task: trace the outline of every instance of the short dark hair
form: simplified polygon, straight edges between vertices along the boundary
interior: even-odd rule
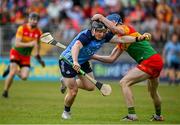
[[[39,20],[40,19],[39,14],[35,12],[31,12],[29,15],[29,18]]]
[[[100,30],[107,30],[107,28],[102,22],[98,21],[92,21],[91,24],[91,29],[94,29],[97,30],[95,29]]]

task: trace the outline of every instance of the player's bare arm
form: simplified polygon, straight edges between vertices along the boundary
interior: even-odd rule
[[[35,56],[36,60],[40,63],[42,67],[45,67],[45,63],[42,59],[40,55],[40,48],[41,50],[40,42],[37,42],[37,46],[33,47],[35,48]]]
[[[113,63],[116,59],[117,61],[117,59],[121,54],[123,51],[124,50],[122,50],[117,47],[115,47],[109,56],[105,56],[94,54],[92,57],[92,59],[100,61],[106,63]]]
[[[40,51],[40,41],[39,43],[38,41],[36,46],[34,46],[35,52],[35,56],[39,55]]]
[[[136,37],[130,36],[124,36],[120,37],[116,35],[109,41],[112,43],[132,43],[136,42]]]
[[[37,46],[37,42],[35,40],[27,43],[23,43],[21,40],[23,39],[20,38],[16,38],[15,42],[15,46],[18,47],[32,47]]]
[[[150,40],[151,38],[151,34],[149,33],[144,33],[144,34],[137,37],[132,36],[128,36],[127,34],[127,36],[123,36],[119,37],[120,36],[116,35],[112,38],[110,42],[113,43],[131,43],[138,42],[144,40]]]
[[[78,61],[79,50],[84,46],[82,44],[78,39],[75,44],[73,46],[71,51],[72,55],[73,63],[73,67],[78,73],[80,69],[80,66],[78,62]]]
[[[104,15],[99,14],[95,14],[92,18],[92,20],[98,20],[102,22],[115,34],[119,34],[124,35],[125,33],[123,29],[122,27],[122,29],[119,27],[117,28],[115,23],[112,22],[103,16]]]

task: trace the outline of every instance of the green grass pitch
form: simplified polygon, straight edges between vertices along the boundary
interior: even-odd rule
[[[124,122],[119,120],[128,113],[118,84],[111,84],[113,90],[112,95],[107,97],[103,97],[98,90],[91,92],[80,90],[74,104],[72,108],[72,120],[62,120],[60,116],[63,110],[63,105],[64,95],[60,93],[59,88],[59,82],[47,82],[25,81],[27,82],[19,81],[15,81],[11,89],[10,93],[10,98],[6,99],[0,97],[0,124],[129,124],[133,123],[138,124],[180,124],[180,87],[164,85],[160,85],[159,90],[160,94],[162,97],[162,113],[165,117],[165,121],[161,122],[150,122],[149,119],[154,112],[152,101],[147,91],[147,87],[143,85],[141,86],[134,86],[133,89],[134,95],[135,97],[136,111],[140,121],[132,122]],[[5,81],[0,81],[0,93],[3,89],[3,82]],[[110,83],[109,81],[105,83]]]

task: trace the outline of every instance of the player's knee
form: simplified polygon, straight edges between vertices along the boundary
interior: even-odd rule
[[[10,71],[9,75],[11,76],[15,76],[16,72],[17,71],[13,70],[11,71]]]
[[[22,75],[21,78],[23,80],[27,80],[28,76],[24,75]]]
[[[119,85],[120,83],[121,88],[129,87],[128,86],[128,84],[126,80],[120,80]]]
[[[73,98],[74,97],[76,96],[78,92],[78,88],[72,88],[74,89],[70,89],[70,94]]]

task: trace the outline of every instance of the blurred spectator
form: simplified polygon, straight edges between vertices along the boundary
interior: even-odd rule
[[[2,48],[10,48],[9,44],[15,33],[17,26],[25,22],[27,22],[26,17],[29,13],[33,11],[37,12],[40,16],[39,27],[45,32],[52,32],[52,34],[58,34],[58,31],[60,31],[57,40],[70,41],[74,36],[78,32],[83,29],[89,27],[90,19],[94,14],[99,13],[105,15],[105,16],[112,13],[118,13],[123,19],[124,23],[133,25],[140,33],[148,32],[152,33],[153,43],[156,48],[161,52],[164,44],[169,40],[170,36],[173,32],[177,32],[180,36],[180,0],[84,0],[86,1],[78,0],[0,0],[0,29],[5,32],[1,33],[1,41],[7,41],[9,42],[2,43],[3,47]],[[66,16],[61,16],[62,11]]]
[[[168,0],[167,3],[168,1],[168,6],[169,4],[172,9],[173,10],[174,10],[179,7],[180,7],[180,1],[178,0]]]
[[[168,26],[165,22],[157,21],[157,25],[156,23],[155,28],[152,33],[153,38],[152,36],[152,42],[154,42],[155,46],[160,49],[160,48],[164,46],[165,42],[167,41],[168,27]]]
[[[95,0],[92,6],[91,17],[95,14],[100,13],[98,14],[103,14],[103,16],[105,11],[103,7],[101,7],[97,0]]]
[[[173,34],[171,33],[175,32],[179,35],[177,36],[180,36],[180,18],[179,18],[176,16],[174,16],[172,24],[170,26],[169,30],[169,34]]]
[[[135,9],[131,12],[129,16],[130,20],[130,22],[134,23],[137,22],[142,22],[144,18],[145,14],[145,13],[141,5],[142,4],[137,3],[135,6]]]
[[[83,14],[85,19],[90,18],[91,18],[91,15],[92,9],[90,4],[89,1],[86,1],[83,7]]]
[[[170,23],[170,22],[172,19],[172,9],[168,6],[169,5],[165,3],[165,0],[160,0],[160,1],[156,9],[156,15],[158,19],[168,23]]]
[[[144,19],[145,13],[141,5],[142,4],[137,3],[135,6],[134,10],[130,12],[129,16],[126,16],[126,23],[128,23],[132,24],[135,28],[136,30],[140,32],[140,29],[141,23]]]
[[[152,1],[154,0],[140,0],[143,2],[144,6],[143,6],[145,13],[145,19],[147,15],[146,14],[150,15],[151,14],[154,18],[155,16],[155,6],[156,4]]]
[[[48,13],[50,19],[55,19],[59,18],[59,15],[61,8],[62,10],[59,0],[52,0],[52,2],[48,5],[47,9],[47,13]]]
[[[7,3],[7,1],[6,0],[2,0],[0,6],[1,6],[0,9],[0,25],[4,25],[10,22],[10,16],[8,12]]]
[[[40,19],[38,25],[44,32],[48,32],[49,31],[49,27],[47,26],[51,23],[49,23],[50,20],[48,14],[44,11],[43,11],[39,14],[41,18]]]
[[[15,24],[20,25],[24,23],[25,23],[25,17],[23,15],[22,11],[17,11],[15,15],[14,22]]]
[[[33,12],[35,12],[39,14],[43,11],[46,11],[46,9],[43,3],[44,0],[43,1],[41,0],[32,0],[32,1],[29,6],[28,11],[28,13]]]
[[[60,0],[60,5],[62,8],[62,10],[68,10],[72,8],[73,7],[73,3],[72,0]]]
[[[143,32],[148,32],[152,33],[156,28],[157,24],[157,20],[155,19],[151,13],[147,13],[146,16],[145,20],[143,21],[145,22],[142,22],[140,31],[141,30]]]
[[[177,73],[178,70],[179,72],[180,68],[180,42],[178,37],[179,37],[177,33],[174,32],[172,35],[171,40],[167,42],[164,48],[163,53],[164,60],[168,66],[168,72],[169,80],[169,84],[170,86],[173,82],[174,83],[178,84]]]
[[[106,0],[106,5],[108,9],[108,14],[117,13],[121,16],[122,20],[124,20],[124,16],[125,16],[124,12],[124,8],[122,2],[117,0],[115,0],[112,2],[110,2]]]
[[[67,11],[67,16],[78,23],[79,26],[82,26],[84,21],[84,17],[83,19],[84,15],[83,17],[83,12],[80,6],[79,5],[75,5],[75,7],[74,5],[72,9]]]
[[[58,25],[58,28],[55,34],[56,34],[57,39],[59,39],[64,42],[66,43],[64,44],[68,44],[72,39],[80,30],[80,28],[77,21],[72,19],[68,17],[66,13],[63,11],[61,14],[61,21]]]

